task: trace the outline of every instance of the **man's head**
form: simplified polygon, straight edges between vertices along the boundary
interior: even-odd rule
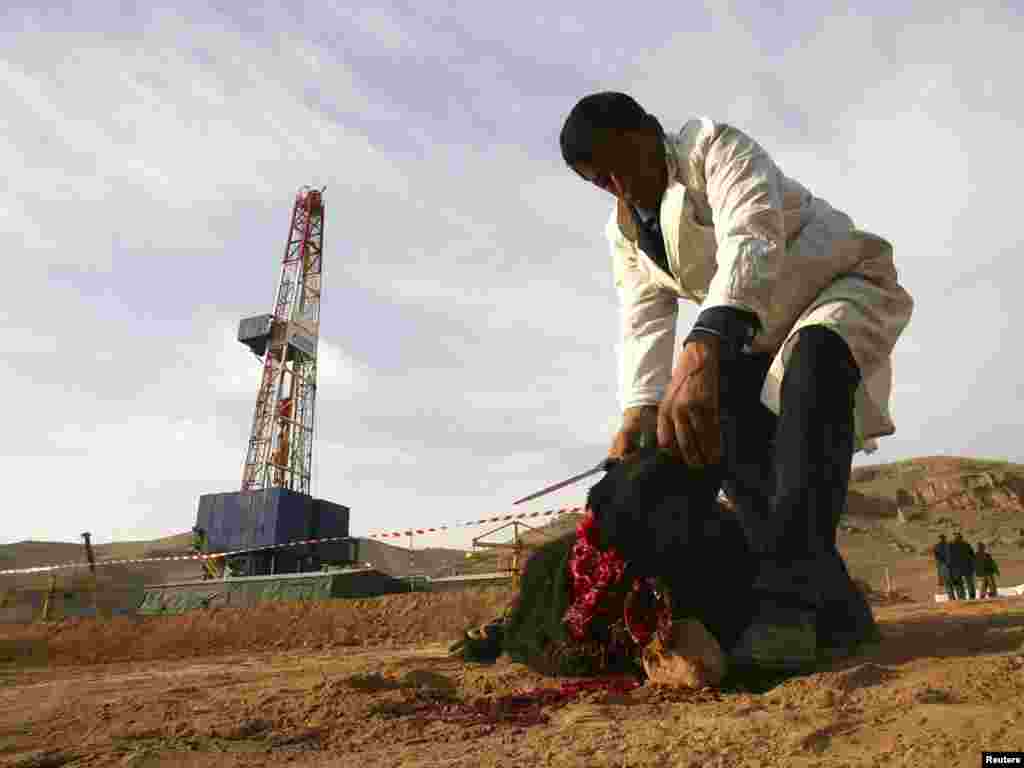
[[[600,92],[584,97],[575,105],[566,119],[560,135],[561,149],[564,161],[582,177],[628,203],[649,209],[656,209],[667,185],[667,171],[664,155],[663,133],[660,123],[627,94],[615,92]]]

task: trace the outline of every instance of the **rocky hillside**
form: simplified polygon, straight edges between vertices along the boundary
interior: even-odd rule
[[[1001,569],[1001,585],[1024,584],[1024,465],[992,460],[937,456],[856,468],[852,475],[848,513],[840,529],[840,545],[853,572],[877,588],[886,587],[887,579],[916,598],[926,599],[937,591],[937,580],[931,553],[940,533],[951,537],[959,531],[973,546],[982,541],[992,553]]]
[[[931,457],[885,465],[856,468],[853,473],[848,517],[888,522],[893,531],[897,531],[912,544],[927,532],[929,547],[940,532],[949,535],[959,531],[972,543],[983,542],[992,549],[1017,548],[1024,537],[1024,466],[1002,462],[942,457]]]

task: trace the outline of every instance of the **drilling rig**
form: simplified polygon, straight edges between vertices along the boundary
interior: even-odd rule
[[[245,319],[240,322],[238,339],[264,361],[243,473],[241,492],[256,491],[274,487],[285,488],[306,495],[310,494],[317,372],[317,353],[319,330],[324,221],[322,191],[305,188],[296,197],[273,312]]]
[[[242,319],[237,338],[262,361],[262,370],[243,467],[241,491],[200,496],[197,528],[203,530],[208,551],[249,550],[227,561],[228,575],[246,577],[318,570],[322,562],[347,563],[358,559],[354,541],[281,547],[289,542],[319,538],[348,536],[349,508],[311,497],[315,405],[317,386],[317,358],[320,320],[325,209],[322,189],[301,187],[295,199],[272,312]],[[220,570],[209,575],[226,575]]]

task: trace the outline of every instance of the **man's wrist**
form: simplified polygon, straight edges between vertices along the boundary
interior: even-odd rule
[[[626,408],[623,413],[623,423],[630,426],[638,425],[642,425],[648,422],[656,424],[657,415],[659,407],[657,404],[647,404]]]
[[[684,347],[693,342],[698,342],[712,348],[713,350],[718,351],[722,345],[722,339],[721,335],[704,329],[694,327],[684,341]]]
[[[685,339],[685,344],[698,339],[707,343],[712,339],[717,339],[720,350],[727,356],[735,356],[750,349],[753,339],[760,327],[759,320],[754,313],[732,307],[720,306],[704,310],[698,317],[691,331]]]

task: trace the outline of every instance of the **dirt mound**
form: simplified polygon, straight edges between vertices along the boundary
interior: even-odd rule
[[[54,624],[10,625],[0,627],[0,640],[45,643],[50,664],[61,665],[190,658],[214,654],[298,649],[328,649],[357,646],[390,646],[451,641],[465,628],[483,623],[499,615],[513,595],[509,589],[493,588],[454,592],[390,595],[371,599],[265,603],[252,608],[218,608],[175,616],[141,617],[122,616],[103,621],[88,619],[68,619]]]

